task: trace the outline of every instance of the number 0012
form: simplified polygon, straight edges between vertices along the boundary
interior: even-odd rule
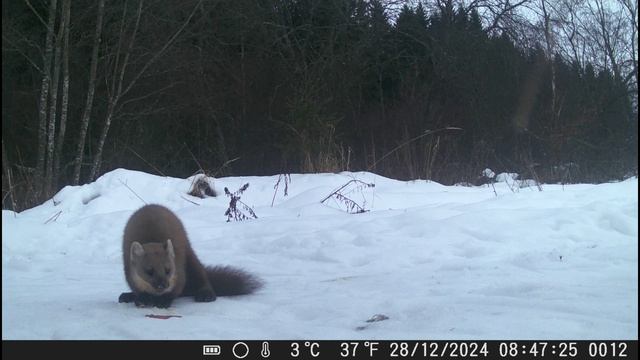
[[[617,357],[628,357],[626,352],[627,348],[627,343],[619,343],[613,342],[609,343],[601,342],[599,343],[589,343],[588,351],[590,357],[606,357],[610,356]]]

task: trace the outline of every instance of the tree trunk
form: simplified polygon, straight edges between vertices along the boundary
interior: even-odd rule
[[[131,35],[131,38],[124,54],[123,64],[119,68],[119,53],[116,53],[116,58],[113,75],[112,91],[109,96],[109,102],[106,115],[105,120],[96,149],[96,153],[93,162],[89,177],[89,181],[94,181],[100,170],[102,159],[102,154],[107,135],[109,130],[115,109],[122,94],[123,83],[130,54],[133,47],[139,26],[143,5],[143,1],[140,1],[136,17],[135,25]],[[119,43],[123,43],[124,31],[121,29]],[[133,85],[131,83],[127,90]],[[117,89],[115,87],[117,83]]]
[[[49,6],[49,13],[48,18],[43,67],[43,76],[41,84],[41,88],[39,102],[39,116],[38,139],[38,146],[35,177],[35,182],[38,186],[36,197],[43,193],[44,188],[45,162],[47,139],[47,108],[51,78],[51,65],[53,54],[53,39],[57,5],[57,0],[51,0]]]
[[[61,63],[62,39],[64,27],[63,19],[62,18],[58,26],[58,34],[56,35],[54,59],[53,62],[53,73],[51,85],[49,107],[49,114],[47,128],[46,164],[44,177],[45,181],[45,196],[48,197],[51,195],[53,186],[53,164],[55,137],[56,123],[58,100],[58,95],[60,72]]]
[[[87,97],[81,120],[79,137],[78,141],[78,145],[74,162],[74,169],[72,181],[72,185],[78,185],[80,180],[81,165],[83,160],[83,156],[86,137],[91,114],[96,82],[99,50],[101,40],[102,26],[103,21],[105,0],[100,0],[98,4],[98,11],[92,53],[89,78],[88,83]]]
[[[4,142],[4,138],[2,138],[2,156],[3,178],[3,191],[4,189],[4,182],[7,181],[7,191],[11,201],[11,211],[19,211],[16,207],[16,202],[14,196],[13,186],[12,181],[12,173],[10,168],[10,164],[8,160]],[[3,209],[5,209],[4,202],[4,193],[3,196]]]
[[[93,163],[89,177],[89,181],[94,181],[101,167],[102,153],[107,134],[110,127],[114,111],[115,105],[113,102],[110,102],[108,106],[107,113],[105,117],[105,121],[96,149],[96,153],[94,158]]]
[[[116,59],[113,76],[113,85],[117,84],[117,89],[111,92],[109,99],[109,104],[105,118],[105,121],[96,150],[92,168],[90,174],[90,181],[94,180],[98,174],[100,170],[104,145],[114,114],[121,98],[131,90],[138,80],[154,62],[158,60],[163,53],[169,48],[188,24],[196,12],[203,0],[200,0],[196,5],[189,16],[178,30],[172,35],[158,52],[154,54],[152,58],[144,64],[137,74],[132,77],[132,78],[123,90],[124,81],[124,77],[133,45],[138,31],[144,1],[140,1],[136,17],[136,22],[134,26],[128,46],[124,54],[122,67],[118,68],[118,64],[119,54],[116,54]],[[121,42],[122,40],[123,32],[121,32]]]
[[[61,109],[59,129],[54,157],[54,165],[52,178],[54,187],[57,187],[60,175],[60,165],[64,140],[66,131],[66,125],[68,113],[69,93],[69,39],[70,17],[70,10],[71,0],[64,0],[63,4],[62,23],[64,34],[62,54],[63,77],[62,90]]]
[[[638,95],[638,45],[637,41],[638,33],[638,2],[631,0],[622,0],[623,5],[626,10],[628,14],[628,20],[631,25],[631,34],[630,43],[632,67],[632,75],[635,80],[635,87],[636,105],[637,107]]]
[[[629,0],[622,0],[623,5],[627,12],[628,20],[631,25],[631,39],[630,43],[632,66],[633,76],[635,80],[636,101],[637,101],[638,91],[638,44],[637,40],[638,34],[638,5],[637,1]]]
[[[559,117],[556,113],[557,106],[556,87],[556,73],[554,57],[555,46],[554,35],[552,34],[551,23],[551,14],[547,11],[546,4],[546,0],[541,0],[541,8],[543,12],[544,28],[544,32],[546,47],[547,56],[550,63],[551,77],[551,115],[553,118],[553,122],[554,126],[557,126],[556,122]]]
[[[612,44],[612,36],[616,36],[610,33],[609,25],[609,21],[608,21],[604,3],[602,1],[598,1],[596,4],[598,8],[598,23],[600,27],[601,34],[605,52],[611,63],[613,73],[616,80],[622,80],[622,77],[620,67],[616,58],[615,50]]]

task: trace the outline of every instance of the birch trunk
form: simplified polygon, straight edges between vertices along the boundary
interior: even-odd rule
[[[63,75],[62,90],[61,109],[59,129],[54,156],[54,164],[52,177],[54,188],[57,184],[60,176],[60,165],[66,129],[66,125],[68,113],[69,93],[69,39],[70,17],[70,10],[71,0],[64,0],[63,4],[62,23],[64,35],[62,53],[62,67]]]
[[[35,182],[38,186],[36,197],[43,192],[44,188],[45,164],[46,160],[47,130],[47,108],[51,78],[51,65],[53,54],[53,40],[57,6],[57,0],[51,0],[49,4],[49,11],[47,27],[47,32],[45,42],[45,48],[43,66],[43,76],[41,84],[39,103],[38,149],[37,154],[35,177]]]
[[[48,197],[51,195],[53,186],[53,164],[55,137],[58,100],[58,95],[60,72],[61,62],[62,40],[64,24],[62,18],[58,28],[58,33],[56,36],[53,66],[53,73],[51,85],[49,105],[49,114],[47,128],[46,164],[44,177],[45,189],[45,196]]]
[[[123,62],[120,68],[118,67],[119,57],[119,45],[115,63],[112,87],[117,84],[114,91],[112,90],[109,97],[109,104],[105,118],[105,122],[97,146],[92,168],[89,177],[90,181],[95,179],[99,172],[101,167],[103,149],[109,129],[120,100],[124,96],[131,90],[138,80],[154,62],[158,60],[163,53],[170,47],[188,24],[196,12],[203,0],[200,0],[196,5],[189,16],[182,25],[167,41],[160,50],[154,54],[152,58],[144,64],[140,70],[134,75],[125,87],[124,84],[124,78],[129,59],[138,30],[144,1],[140,1],[136,17],[136,22],[127,48],[124,54]],[[121,31],[121,42],[123,36]]]
[[[78,141],[78,145],[74,162],[74,168],[72,182],[73,185],[78,185],[80,180],[81,165],[82,165],[86,136],[90,120],[94,96],[96,83],[99,49],[101,40],[102,26],[104,15],[104,10],[105,0],[100,0],[98,4],[98,10],[92,53],[86,101],[81,120],[79,136]]]
[[[125,52],[122,66],[119,68],[119,53],[116,53],[116,59],[114,68],[112,88],[109,97],[109,103],[105,117],[105,120],[96,149],[96,153],[93,162],[89,177],[89,181],[94,181],[100,170],[101,166],[103,149],[113,116],[115,109],[122,94],[122,90],[124,78],[130,55],[138,30],[144,1],[140,1],[136,17],[135,25],[129,43]],[[120,43],[123,41],[124,31],[120,32]],[[116,83],[118,87],[113,90]]]

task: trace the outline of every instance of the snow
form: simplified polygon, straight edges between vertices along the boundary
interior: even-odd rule
[[[119,168],[84,186],[66,187],[44,204],[20,213],[2,211],[2,339],[495,339],[638,339],[638,179],[606,184],[551,185],[515,187],[504,181],[478,187],[446,186],[423,180],[402,182],[363,172],[334,174],[293,174],[285,197],[281,181],[272,206],[278,176],[215,178],[216,198],[200,199],[186,195],[193,180],[156,176]],[[195,250],[203,263],[239,266],[262,277],[266,286],[253,295],[219,298],[213,303],[195,303],[192,298],[178,298],[169,309],[143,308],[117,302],[120,293],[128,290],[122,269],[121,236],[128,217],[144,202],[169,206],[183,220]],[[222,189],[227,186],[232,193],[246,183],[250,184],[240,200],[253,208],[259,219],[228,223],[224,214],[229,202]],[[353,178],[376,186],[346,188],[346,195],[370,211],[349,215],[343,203],[332,198],[320,201]],[[165,319],[149,318],[149,314],[181,316]]]
[[[491,179],[495,178],[496,174],[491,170],[492,169],[486,168],[482,173],[484,177],[490,178]]]

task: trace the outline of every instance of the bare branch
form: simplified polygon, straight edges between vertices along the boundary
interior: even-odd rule
[[[25,2],[29,8],[34,14],[37,18],[47,29],[49,26],[35,9],[32,5],[29,0],[25,0]]]
[[[153,63],[159,59],[162,54],[170,47],[188,24],[196,12],[203,0],[200,0],[196,5],[191,13],[187,19],[177,31],[171,36],[160,50],[151,58],[133,78],[125,89],[118,95],[123,96],[134,86],[136,82]]]

